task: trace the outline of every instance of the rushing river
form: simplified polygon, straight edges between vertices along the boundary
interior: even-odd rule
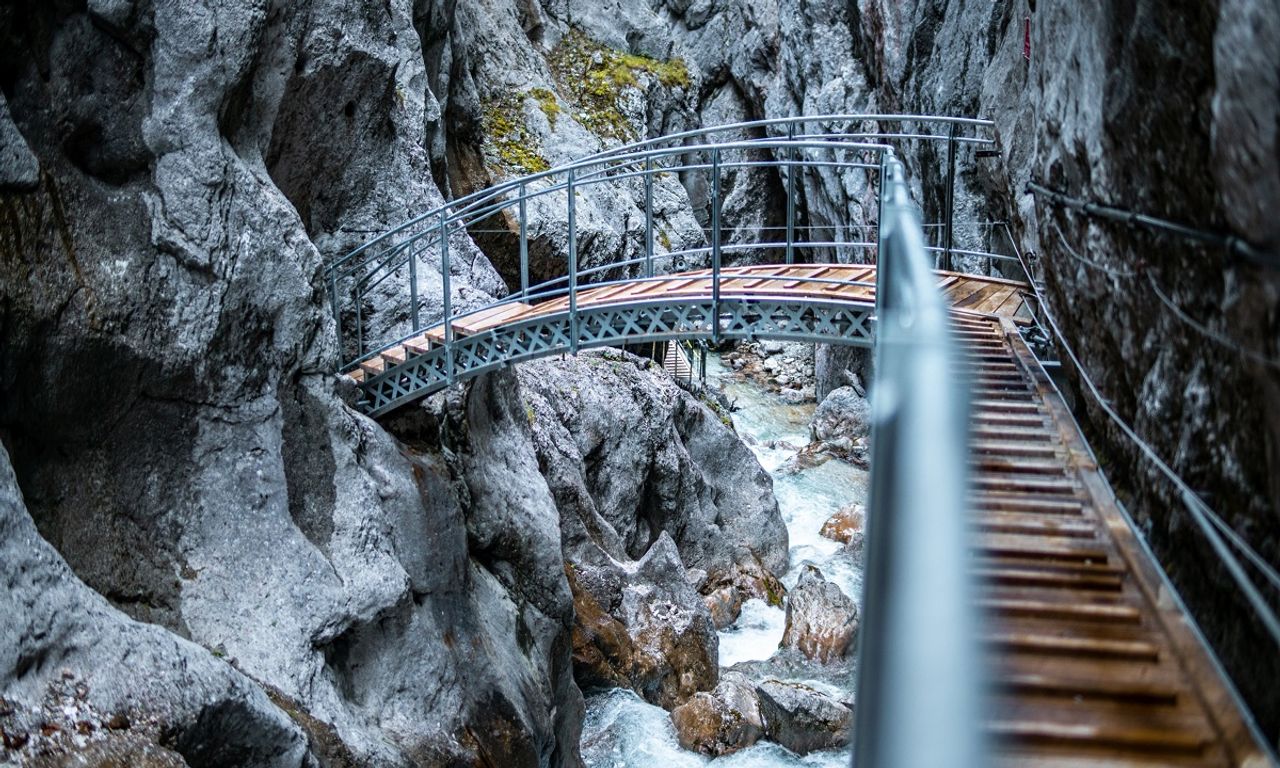
[[[786,464],[808,441],[808,425],[814,411],[814,405],[791,405],[752,382],[738,380],[713,357],[708,362],[708,376],[718,382],[738,408],[733,417],[735,427],[773,478],[775,493],[790,536],[790,571],[782,578],[788,588],[794,586],[802,564],[813,563],[846,594],[857,599],[861,590],[861,573],[840,544],[819,536],[823,523],[842,506],[866,500],[867,473],[836,459],[792,474]],[[591,768],[690,768],[714,763],[717,768],[768,768],[793,766],[843,768],[849,764],[848,750],[817,752],[801,757],[766,741],[737,753],[713,760],[680,748],[667,712],[647,703],[632,691],[618,689],[588,696],[582,746],[584,759]],[[769,666],[784,633],[785,612],[760,600],[747,601],[737,622],[718,635],[721,668],[739,665],[749,674],[759,669],[773,678],[798,681],[834,695],[846,694],[854,684],[848,666],[831,671],[812,661],[801,668]]]

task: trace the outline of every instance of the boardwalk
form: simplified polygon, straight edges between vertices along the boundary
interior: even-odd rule
[[[972,383],[970,451],[974,540],[971,562],[981,582],[979,608],[985,615],[982,645],[994,684],[994,706],[985,723],[1004,766],[1260,766],[1268,764],[1229,688],[1116,501],[1065,406],[1020,335],[1019,327],[1029,323],[1024,283],[938,271],[939,285],[951,305],[952,323],[965,352],[961,364]],[[576,312],[605,307],[645,306],[657,314],[676,306],[713,302],[782,306],[840,304],[870,315],[875,309],[875,267],[858,265],[767,265],[724,269],[715,300],[709,272],[690,272],[578,290]],[[458,317],[453,323],[454,340],[500,335],[513,326],[570,314],[569,299],[560,298],[533,305],[510,302]],[[438,325],[367,360],[347,373],[359,382],[395,374],[415,358],[438,352],[446,334]]]
[[[1212,662],[1171,597],[1161,574],[1120,509],[1070,415],[1011,322],[957,317],[956,330],[966,343],[966,365],[973,381],[971,460],[977,541],[974,562],[982,582],[981,607],[989,614],[983,643],[994,672],[996,707],[988,726],[1000,745],[1003,763],[1012,766],[1161,765],[1192,766],[1262,766],[1267,764]]]

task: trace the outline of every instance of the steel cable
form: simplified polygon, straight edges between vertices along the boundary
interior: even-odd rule
[[[1007,231],[1011,242],[1053,334],[1071,362],[1095,402],[1121,431],[1178,489],[1193,518],[1237,584],[1275,642],[1280,646],[1280,618],[1226,546],[1219,531],[1231,528],[1198,495],[1118,413],[1106,400],[1075,353],[1051,313],[1039,288],[1030,278],[1031,272],[1011,233]],[[1237,534],[1233,531],[1225,538],[1265,574],[1271,584],[1280,590],[1280,575]]]

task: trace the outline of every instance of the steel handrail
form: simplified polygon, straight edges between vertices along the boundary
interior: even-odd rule
[[[949,328],[948,311],[926,256],[919,214],[911,203],[901,162],[887,154],[881,198],[881,258],[877,275],[876,380],[873,392],[872,473],[868,515],[856,702],[855,768],[890,766],[933,768],[989,765],[982,731],[984,675],[980,673],[974,588],[967,562],[967,470],[968,390],[958,377],[959,352]]]
[[[529,188],[531,184],[608,163],[628,165],[647,160],[705,152],[773,148],[882,151],[888,145],[866,142],[826,141],[811,140],[799,141],[776,138],[664,148],[617,155],[591,157],[501,183],[442,204],[421,215],[410,220],[367,242],[326,267],[326,274],[330,275],[360,254],[415,225],[434,220],[438,222],[441,211],[448,213],[450,224],[462,221],[465,214],[475,212],[479,204],[493,200],[501,203],[500,210],[520,201],[564,190],[567,182],[537,188],[532,195],[526,192],[514,197],[503,196],[504,192]],[[695,169],[691,167],[656,167],[640,175],[676,172]],[[588,177],[582,177],[582,184],[616,181],[615,177]],[[478,220],[493,215],[495,210],[474,218]]]
[[[750,121],[702,128],[626,144],[580,159],[575,163],[588,163],[663,143],[732,132],[739,132],[762,128],[813,123],[858,122],[882,122],[935,124],[989,129],[994,128],[994,121],[981,119],[935,116],[896,114],[872,115],[838,115],[800,116]],[[401,224],[353,250],[330,266],[345,262],[369,247],[414,225],[438,218],[440,210],[469,202],[471,198],[492,191],[499,192],[517,188],[523,183],[530,183],[542,177],[566,172],[573,163],[526,176],[502,182],[494,186],[442,204]],[[986,144],[995,143],[987,139],[970,140],[966,137],[935,135],[927,135],[934,140],[954,140]],[[909,135],[904,138],[921,139],[926,135]],[[896,134],[885,138],[899,138]]]
[[[866,162],[867,157],[881,158],[891,145],[848,140],[870,135],[911,139],[926,138],[949,141],[948,157],[953,157],[957,141],[981,143],[984,139],[957,136],[957,126],[989,127],[989,121],[955,118],[928,119],[917,116],[831,116],[781,119],[703,129],[678,135],[680,142],[755,126],[789,126],[789,136],[666,146],[678,137],[641,142],[481,190],[433,209],[434,222],[427,222],[428,213],[365,244],[328,268],[328,290],[336,318],[344,370],[387,348],[386,338],[370,340],[365,335],[365,297],[408,266],[411,331],[402,338],[410,338],[423,328],[422,308],[417,277],[420,263],[428,252],[439,252],[446,311],[443,318],[448,346],[452,344],[452,270],[449,263],[450,238],[469,233],[468,228],[494,216],[517,213],[521,285],[506,298],[528,300],[551,295],[544,289],[569,283],[570,304],[576,303],[576,285],[612,271],[638,269],[642,261],[644,276],[653,276],[655,264],[672,263],[679,259],[709,259],[716,270],[722,255],[776,249],[784,250],[787,264],[793,262],[797,252],[837,254],[877,247],[856,236],[863,228],[851,227],[855,235],[847,239],[839,225],[829,227],[834,237],[802,241],[796,239],[796,180],[802,168],[817,166],[879,171],[880,165]],[[645,196],[643,256],[578,269],[575,196],[568,191],[637,178],[644,179]],[[785,175],[788,193],[785,239],[725,244],[719,242],[720,180],[725,169],[739,167],[774,167]],[[712,225],[703,235],[711,242],[660,254],[655,245],[657,224],[652,192],[655,177],[691,171],[710,172]],[[565,274],[531,287],[527,203],[563,193],[569,205],[569,253],[562,255],[569,263]],[[948,136],[906,131],[900,134],[866,133],[813,134],[811,125],[877,118],[951,125]],[[355,319],[351,346],[344,343],[343,306],[350,307]],[[956,250],[945,244],[938,251],[945,266],[953,253],[998,258],[995,254]],[[777,158],[769,161],[738,157],[737,153],[768,151]],[[949,208],[940,227],[948,234],[951,230]]]

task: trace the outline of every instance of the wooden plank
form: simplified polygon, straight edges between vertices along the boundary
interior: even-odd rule
[[[530,305],[518,302],[513,302],[508,304],[490,308],[462,316],[454,320],[453,327],[460,335],[474,335],[495,328],[520,316],[532,309]]]
[[[961,306],[961,302],[967,299],[971,295],[980,291],[985,287],[981,281],[965,278],[954,284],[946,293],[944,297],[951,305],[954,318],[954,312],[955,308]]]
[[[973,574],[977,579],[995,584],[1019,587],[1052,588],[1076,590],[1092,590],[1108,592],[1119,592],[1123,586],[1123,580],[1121,574],[1107,574],[1097,575],[1044,570],[1035,568],[1003,567],[987,567],[974,569]]]
[[[1051,656],[1065,655],[1083,658],[1100,658],[1155,663],[1160,660],[1160,648],[1154,643],[1139,640],[1127,641],[1092,638],[1076,638],[1035,634],[1007,634],[999,633],[981,637],[982,644],[1013,654],[1031,654]]]

